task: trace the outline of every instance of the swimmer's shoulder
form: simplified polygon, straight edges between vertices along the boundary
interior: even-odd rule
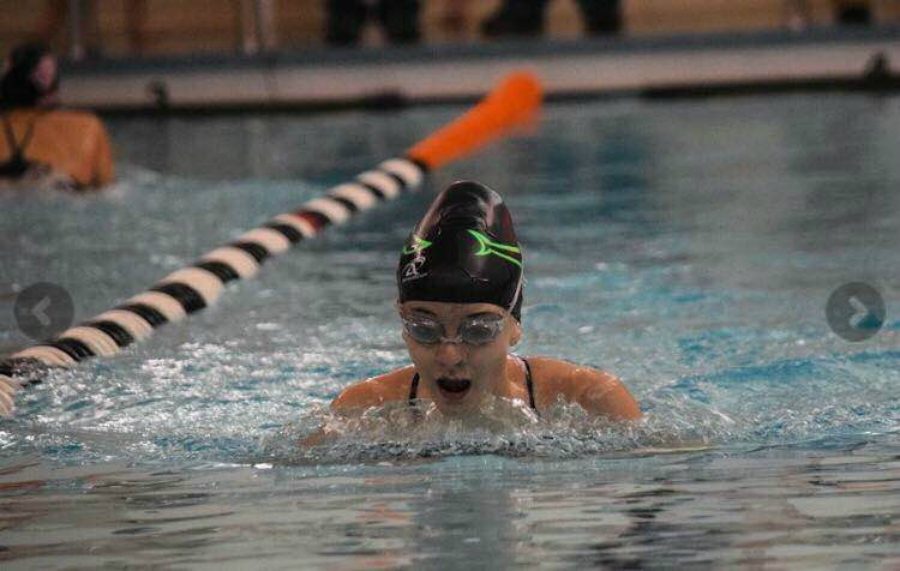
[[[49,119],[54,119],[63,122],[67,122],[84,125],[100,125],[102,122],[97,114],[90,111],[64,108],[57,108],[45,112],[41,115]]]
[[[414,366],[408,366],[354,384],[344,389],[334,400],[331,405],[332,409],[336,411],[343,411],[362,410],[373,407],[382,406],[386,403],[408,399],[411,380],[414,374]]]
[[[57,139],[71,139],[77,141],[107,136],[103,121],[93,112],[81,110],[60,108],[50,109],[35,108],[18,110],[11,115],[14,125],[19,124],[25,125],[34,120],[35,124],[35,137],[51,135]]]
[[[33,152],[43,146],[70,148],[82,148],[87,142],[89,147],[100,141],[107,142],[108,135],[101,119],[93,112],[73,109],[57,108],[50,109],[42,108],[27,108],[10,111],[7,115],[14,129],[20,131],[33,125],[34,131],[32,145],[28,148]]]
[[[560,396],[567,401],[577,403],[587,410],[601,416],[623,420],[640,418],[641,413],[637,402],[622,382],[614,375],[605,371],[549,357],[528,357],[527,361],[531,369],[536,401],[539,406],[552,406]]]

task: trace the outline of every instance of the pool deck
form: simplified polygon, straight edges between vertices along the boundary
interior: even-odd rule
[[[473,101],[503,74],[516,69],[529,69],[540,75],[549,99],[628,95],[668,97],[832,89],[895,91],[900,87],[900,76],[894,71],[900,60],[900,27],[869,29],[835,29],[788,32],[548,42],[522,42],[367,49],[322,49],[251,56],[203,56],[133,60],[111,60],[66,64],[62,96],[65,104],[112,112],[216,112],[248,110],[312,110],[354,107],[387,108],[413,104]]]

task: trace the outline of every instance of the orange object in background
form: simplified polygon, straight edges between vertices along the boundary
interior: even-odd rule
[[[31,162],[49,166],[54,176],[70,178],[77,188],[99,187],[112,183],[114,176],[113,163],[108,135],[100,119],[92,113],[56,109],[22,108],[8,111],[4,115],[12,129],[17,145],[27,144],[23,150],[24,157]],[[13,151],[7,135],[0,133],[0,163],[11,159]],[[33,124],[31,138],[25,138],[30,126]]]
[[[505,134],[512,129],[523,127],[536,118],[539,112],[542,99],[542,87],[536,75],[527,71],[518,71],[510,74],[483,100],[464,115],[418,143],[407,152],[407,156],[424,164],[430,169],[434,169],[459,158],[473,151],[479,147]]]

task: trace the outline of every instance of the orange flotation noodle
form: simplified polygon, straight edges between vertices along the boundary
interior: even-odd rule
[[[412,147],[407,153],[407,157],[433,169],[437,168],[470,153],[480,147],[500,137],[513,129],[527,125],[536,119],[542,99],[542,91],[539,81],[533,73],[521,71],[509,75],[482,101],[467,113]]]

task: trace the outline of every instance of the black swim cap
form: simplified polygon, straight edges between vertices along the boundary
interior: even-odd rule
[[[397,271],[399,301],[435,301],[457,303],[490,303],[509,310],[520,321],[522,298],[522,257],[510,214],[499,194],[480,183],[472,181],[461,181],[453,184],[438,195],[425,215],[415,228],[403,248]]]
[[[59,77],[58,72],[49,88],[45,88],[36,84],[33,79],[32,75],[43,57],[52,54],[48,48],[38,43],[30,43],[13,48],[8,57],[8,67],[5,71],[0,82],[0,108],[34,107],[40,98],[55,91],[58,87]]]

